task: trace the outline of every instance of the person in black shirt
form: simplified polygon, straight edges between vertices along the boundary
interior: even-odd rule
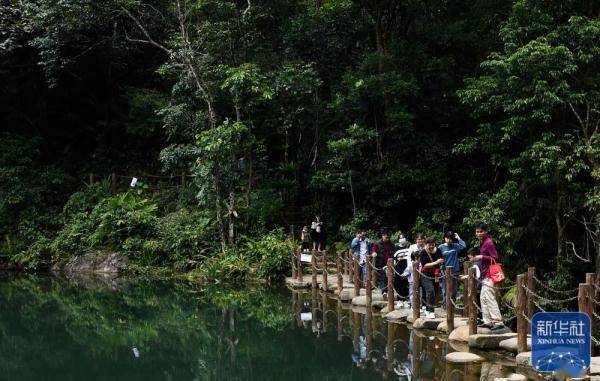
[[[426,309],[428,313],[428,318],[434,318],[434,306],[436,298],[435,284],[436,268],[439,273],[440,264],[444,262],[440,251],[436,246],[435,239],[429,236],[425,241],[425,249],[420,252],[419,258],[422,276],[420,278],[421,285],[425,295]]]

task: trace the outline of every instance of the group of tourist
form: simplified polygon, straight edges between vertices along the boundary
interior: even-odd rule
[[[413,262],[417,264],[420,275],[420,294],[424,312],[428,318],[435,318],[434,310],[439,290],[442,296],[442,308],[446,309],[445,302],[446,282],[453,282],[451,300],[455,302],[460,279],[465,279],[461,275],[460,257],[464,255],[476,272],[480,289],[481,319],[478,326],[489,328],[493,331],[504,328],[502,318],[495,295],[494,283],[490,274],[490,265],[498,261],[499,256],[492,239],[489,235],[487,225],[479,222],[475,229],[475,235],[481,243],[479,249],[473,248],[467,249],[467,245],[456,232],[446,230],[442,243],[438,245],[433,237],[426,237],[422,234],[416,234],[414,243],[410,246],[405,236],[400,236],[398,243],[392,242],[389,230],[382,230],[380,239],[373,243],[362,229],[351,242],[351,248],[354,258],[358,261],[360,278],[364,281],[367,270],[367,258],[374,258],[374,265],[379,277],[379,287],[384,297],[390,292],[395,292],[402,300],[398,302],[399,306],[411,308],[413,289]],[[389,258],[394,260],[394,290],[387,290],[388,281],[385,267]],[[452,267],[450,275],[444,276],[446,267]]]

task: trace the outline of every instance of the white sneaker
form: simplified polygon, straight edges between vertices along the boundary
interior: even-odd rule
[[[402,302],[398,301],[396,304],[396,308],[402,308],[403,306]]]
[[[422,311],[426,311],[426,306],[422,306],[421,309]]]
[[[433,319],[435,318],[435,314],[433,312],[429,312],[427,316],[428,316],[429,319]]]

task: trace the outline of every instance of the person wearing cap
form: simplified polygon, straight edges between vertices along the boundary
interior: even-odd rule
[[[410,264],[410,250],[407,239],[402,235],[400,235],[398,243],[398,250],[394,254],[394,264],[395,274],[402,274],[405,270]],[[408,295],[408,282],[406,277],[395,277],[393,282],[395,291],[398,293],[401,298],[399,305],[400,307],[404,306],[406,299]]]
[[[442,307],[446,310],[446,282],[451,281],[452,283],[452,300],[456,302],[456,297],[458,285],[458,281],[461,271],[458,258],[461,253],[468,247],[465,242],[461,240],[458,234],[450,230],[445,232],[444,237],[444,243],[438,247],[441,253],[443,261],[441,267],[442,273],[445,273],[445,269],[448,265],[452,267],[452,273],[453,277],[451,279],[443,278],[441,287],[442,297]]]

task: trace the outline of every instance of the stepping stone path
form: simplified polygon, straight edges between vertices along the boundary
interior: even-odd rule
[[[464,318],[455,318],[454,321],[454,327],[455,329],[459,327],[466,326],[468,323],[468,319]],[[447,330],[447,321],[445,318],[438,326],[436,329],[441,332],[448,333]]]
[[[518,340],[515,336],[514,338],[507,339],[500,342],[499,345],[500,348],[505,350],[516,354],[518,351]],[[531,351],[531,337],[527,337],[527,349]]]
[[[482,362],[486,359],[476,354],[468,352],[453,352],[446,355],[445,359],[449,362],[454,363],[477,363]]]
[[[440,323],[445,322],[445,318],[433,318],[433,319],[425,317],[420,317],[420,318],[414,321],[413,324],[413,328],[418,329],[436,330]]]
[[[516,362],[517,366],[531,366],[531,353],[529,350],[528,352],[524,352],[517,354],[516,358]]]
[[[451,342],[452,341],[468,342],[469,338],[469,327],[466,325],[455,328],[451,333],[448,338]],[[487,328],[477,327],[477,334],[487,334],[491,332],[491,330]]]
[[[516,338],[517,334],[515,333],[507,333],[503,334],[491,333],[489,334],[477,334],[470,336],[468,341],[469,347],[473,348],[482,349],[498,349],[501,341],[512,338]]]
[[[346,288],[344,288],[339,295],[341,301],[351,301],[354,296],[354,289]]]
[[[406,320],[410,313],[411,316],[412,314],[412,310],[406,309],[398,309],[400,310],[395,310],[386,314],[384,318],[390,321],[406,321]]]
[[[512,373],[507,377],[495,378],[494,381],[526,381],[529,379],[525,376],[520,374]]]
[[[351,300],[353,305],[362,306],[366,306],[367,302],[366,298],[366,294],[365,296],[359,296],[355,297]],[[372,296],[372,303],[378,302],[382,302],[384,301],[383,296],[379,293],[373,293]]]

